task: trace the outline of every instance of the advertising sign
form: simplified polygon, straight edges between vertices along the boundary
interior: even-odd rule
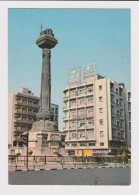
[[[72,69],[71,68],[68,72],[68,83],[69,85],[73,85],[77,83],[80,83],[80,74],[81,70],[80,72],[80,67]]]
[[[88,80],[89,79],[95,76],[96,74],[95,63],[93,63],[88,65],[82,66],[82,81]]]

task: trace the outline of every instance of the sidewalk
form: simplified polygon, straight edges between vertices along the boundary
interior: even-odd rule
[[[118,168],[131,167],[131,164],[127,164],[123,165],[122,163],[106,163],[102,164],[92,163],[94,164],[90,163],[86,164],[78,163],[72,164],[74,163],[68,163],[64,164],[58,163],[52,163],[54,164],[47,163],[46,165],[42,164],[43,165],[30,165],[29,163],[28,168],[28,170],[27,170],[26,165],[21,165],[15,166],[17,165],[10,166],[9,164],[9,171],[34,171],[49,170],[57,170],[74,169],[81,169],[98,168]]]

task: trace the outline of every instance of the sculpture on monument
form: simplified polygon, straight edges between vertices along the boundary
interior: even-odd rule
[[[37,46],[42,49],[42,64],[41,85],[40,103],[40,107],[39,111],[36,115],[36,120],[33,124],[29,134],[29,140],[35,140],[36,138],[37,142],[35,143],[31,142],[30,144],[29,142],[29,148],[33,151],[33,155],[39,155],[43,154],[52,155],[58,152],[59,146],[59,142],[61,141],[61,137],[62,133],[58,131],[58,127],[56,123],[53,120],[53,114],[50,109],[51,97],[51,60],[50,62],[51,56],[51,49],[55,47],[58,42],[53,33],[51,29],[46,29],[42,31],[41,30],[39,38],[36,41]]]

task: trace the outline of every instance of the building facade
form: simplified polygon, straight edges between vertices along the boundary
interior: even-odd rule
[[[37,97],[33,95],[32,91],[26,88],[19,88],[17,92],[12,92],[8,94],[8,144],[10,147],[11,154],[22,153],[22,150],[24,146],[23,144],[22,135],[25,132],[30,130],[32,126],[33,121],[36,120],[36,113],[38,112],[40,105],[39,106],[40,98]],[[58,125],[58,105],[52,104],[51,105],[51,110],[54,114],[54,120]]]
[[[65,124],[64,131],[66,133],[65,144],[65,148],[70,155],[81,156],[89,156],[102,154],[115,153],[123,146],[126,145],[130,148],[131,140],[131,106],[130,91],[126,90],[124,85],[110,80],[110,79],[103,77],[99,75],[95,74],[95,70],[91,70],[88,65],[86,70],[82,69],[82,70],[72,69],[73,75],[69,72],[69,80],[72,79],[72,82],[69,82],[69,85],[64,91],[65,96],[63,100],[65,104],[63,111],[65,114],[64,120]]]

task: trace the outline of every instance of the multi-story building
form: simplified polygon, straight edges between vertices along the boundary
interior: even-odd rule
[[[13,154],[17,153],[21,153],[24,145],[23,144],[22,135],[25,131],[29,131],[31,128],[33,122],[36,118],[36,114],[38,111],[40,106],[39,105],[40,98],[37,97],[33,95],[32,91],[26,88],[19,88],[17,92],[12,92],[8,94],[8,145],[9,143],[11,153]],[[58,125],[58,105],[52,104],[51,105],[51,111],[53,112],[54,116],[54,120]]]
[[[65,114],[64,120],[65,124],[64,131],[66,133],[65,144],[65,148],[71,155],[82,156],[89,156],[101,154],[106,154],[110,153],[117,152],[121,146],[126,144],[130,147],[130,136],[131,122],[130,118],[131,110],[130,91],[126,90],[124,84],[118,83],[110,80],[97,74],[95,74],[95,70],[91,70],[91,66],[89,64],[85,71],[82,67],[82,76],[80,68],[73,69],[69,71],[69,81],[71,77],[71,81],[69,85],[64,91],[65,96],[64,99],[65,106],[63,110]],[[71,72],[74,74],[71,76]],[[81,75],[83,79],[81,81]]]

